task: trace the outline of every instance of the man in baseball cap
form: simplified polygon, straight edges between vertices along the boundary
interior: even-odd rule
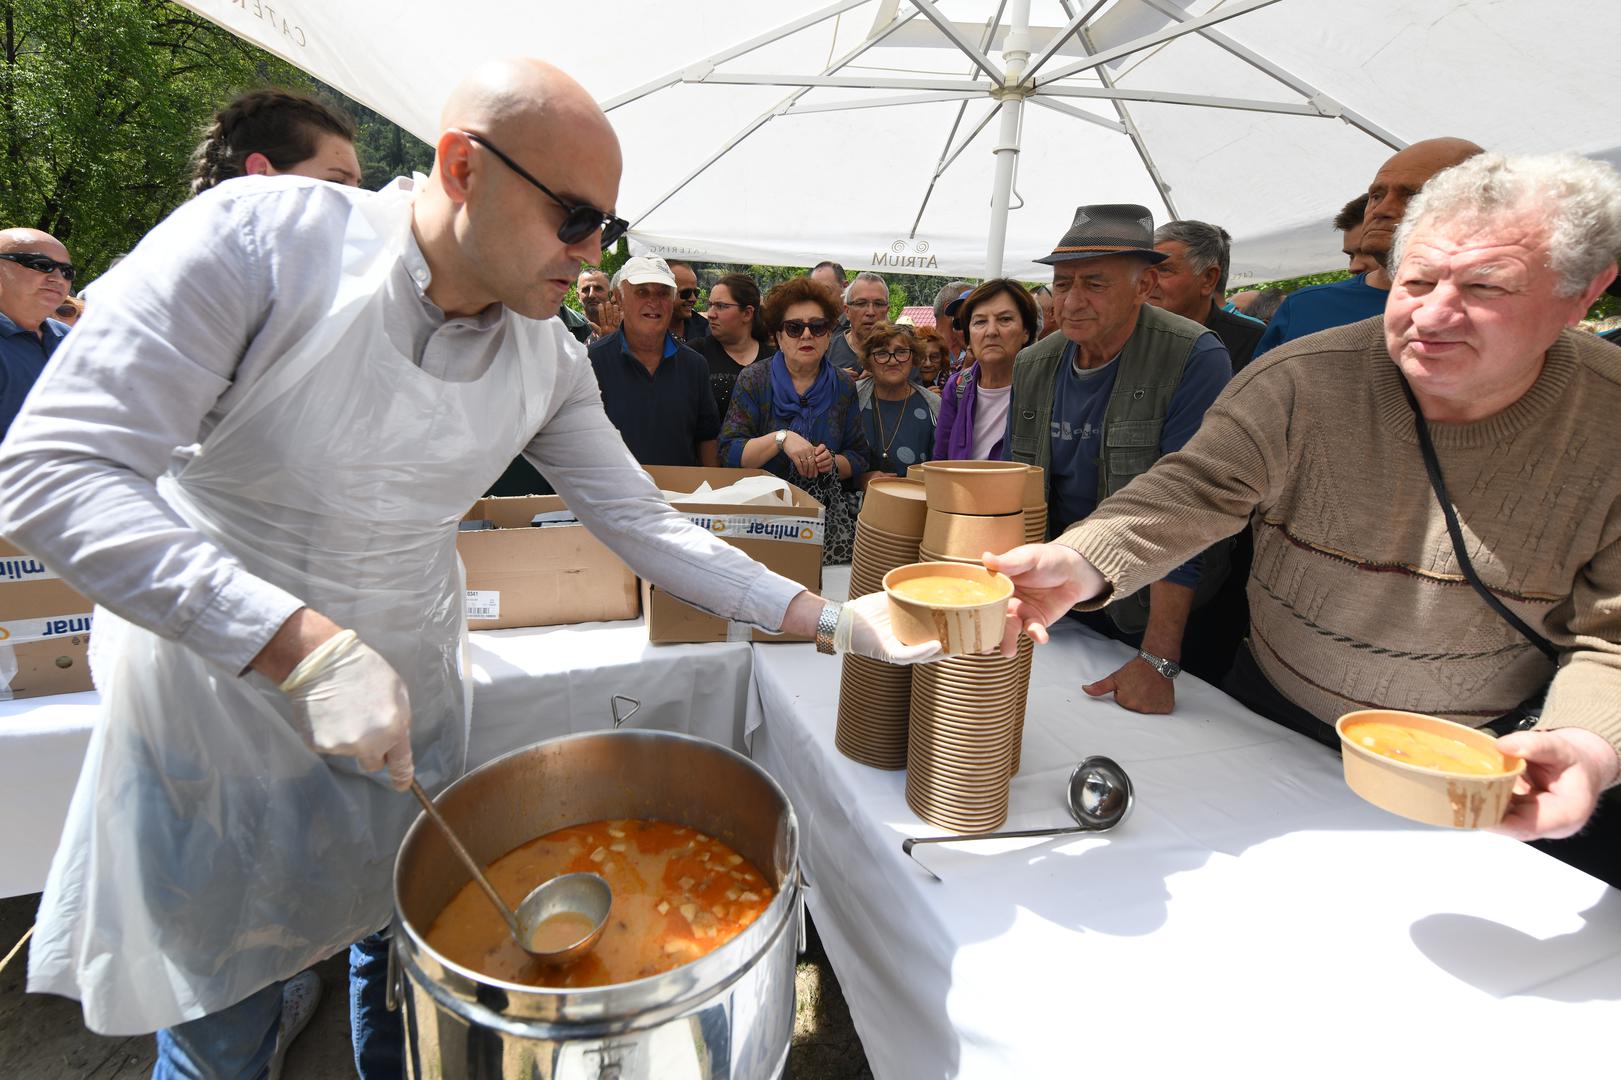
[[[623,319],[618,330],[591,345],[588,352],[600,386],[604,409],[638,462],[645,465],[717,466],[716,449],[720,420],[709,382],[707,361],[693,349],[680,343],[670,331],[677,281],[665,259],[655,256],[634,256],[627,260],[612,279],[611,288],[618,300]]]
[[[1167,257],[1155,249],[1153,216],[1145,207],[1131,203],[1080,206],[1070,227],[1049,255],[1036,260],[1051,265],[1056,332],[1023,350],[1016,360],[1010,409],[1010,448],[1013,459],[1045,468],[1052,535],[1087,516],[1102,498],[1121,488],[1165,454],[1178,450],[1197,430],[1204,413],[1231,377],[1231,359],[1218,337],[1198,323],[1145,303],[1157,280],[1154,267]],[[1226,572],[1225,543],[1138,592],[1082,619],[1096,630],[1139,647],[1137,656],[1107,677],[1083,688],[1095,697],[1113,693],[1120,706],[1142,713],[1170,713],[1174,706],[1174,682],[1184,658],[1183,639],[1191,611],[1216,592]],[[1198,674],[1222,675],[1243,630],[1221,629],[1227,658],[1194,668]]]

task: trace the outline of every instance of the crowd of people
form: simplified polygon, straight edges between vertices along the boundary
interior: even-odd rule
[[[255,92],[222,109],[197,155],[197,193],[90,296],[83,329],[69,251],[36,229],[0,231],[0,436],[20,417],[0,454],[0,524],[117,615],[95,633],[185,670],[183,650],[260,679],[233,707],[286,714],[290,740],[359,761],[343,779],[453,776],[444,747],[410,731],[432,701],[459,717],[444,626],[388,623],[366,596],[310,584],[332,609],[319,612],[278,569],[359,559],[323,522],[313,552],[283,559],[275,537],[229,523],[318,516],[329,493],[302,487],[322,454],[356,450],[308,418],[348,416],[330,402],[400,358],[451,386],[488,422],[452,439],[432,406],[376,420],[366,451],[387,459],[339,493],[406,477],[440,517],[496,483],[560,492],[637,569],[728,617],[901,661],[874,604],[827,605],[681,525],[631,463],[765,469],[812,494],[826,509],[825,559],[847,563],[864,486],[930,459],[1004,459],[1043,467],[1052,540],[988,558],[1017,585],[1005,649],[1069,616],[1134,647],[1130,660],[1085,691],[1141,713],[1171,714],[1184,666],[1270,719],[1333,746],[1335,717],[1374,704],[1490,726],[1532,769],[1504,828],[1616,882],[1612,817],[1572,840],[1621,772],[1621,438],[1607,422],[1621,410],[1621,350],[1574,327],[1615,279],[1621,243],[1621,181],[1610,167],[1570,155],[1505,157],[1458,138],[1427,139],[1395,153],[1342,209],[1324,208],[1353,276],[1283,296],[1227,294],[1232,239],[1218,223],[1153,220],[1141,205],[1087,203],[1045,256],[1051,283],[947,281],[934,295],[932,327],[892,321],[889,282],[827,261],[768,290],[740,272],[702,279],[701,266],[637,254],[610,275],[594,267],[616,234],[617,141],[585,93],[552,68],[507,64],[476,77],[448,105],[432,178],[416,196],[335,194],[360,182],[351,125],[327,105],[280,91]],[[234,1024],[261,1063],[282,1052],[301,1021],[298,979],[139,1008],[174,1067],[210,1058]],[[350,211],[364,200],[403,216],[369,315],[328,307]],[[352,926],[357,1058],[363,1075],[386,1075],[391,1039],[378,1038],[381,948],[369,910]],[[53,916],[38,982],[113,1011],[134,1006],[77,983],[76,910]],[[326,354],[359,347],[367,364],[302,366],[316,396],[266,375],[327,317]],[[414,807],[374,804],[340,784],[346,805],[393,837]],[[157,783],[171,765],[127,747],[127,783]],[[329,184],[237,186],[232,177],[287,173]],[[366,533],[415,521],[383,496]],[[309,436],[296,452],[273,444],[270,416]],[[223,693],[198,666],[187,708]],[[354,717],[358,702],[406,696],[410,706]],[[507,362],[525,348],[546,363],[528,374]],[[47,898],[73,909],[76,877]],[[466,445],[469,460],[447,468],[443,447]],[[250,927],[218,927],[225,952]],[[558,220],[536,233],[536,202]],[[339,633],[340,610],[368,641]],[[423,453],[424,426],[447,441]],[[174,807],[166,829],[194,829]],[[75,827],[103,829],[88,807]]]

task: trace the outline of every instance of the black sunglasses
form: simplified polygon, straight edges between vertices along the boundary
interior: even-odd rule
[[[31,270],[47,275],[53,272],[59,272],[67,283],[73,282],[76,275],[76,268],[69,262],[60,262],[40,253],[22,252],[0,253],[0,259],[13,262]]]
[[[511,158],[485,138],[474,133],[463,131],[464,135],[471,141],[488,150],[519,176],[541,191],[566,211],[565,217],[557,232],[558,239],[565,244],[575,244],[601,229],[600,247],[609,248],[629,230],[630,222],[586,204],[575,204],[567,202],[558,196]]]
[[[812,337],[821,337],[826,335],[831,328],[831,324],[828,320],[819,318],[808,320],[786,320],[780,325],[781,332],[794,339],[801,338],[808,329]]]
[[[677,294],[681,300],[694,300],[699,296],[700,290],[696,288],[678,290]]]

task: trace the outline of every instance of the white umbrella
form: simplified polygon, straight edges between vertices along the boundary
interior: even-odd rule
[[[1033,259],[1049,251],[1081,202],[1142,202],[1159,220],[1189,216],[1221,224],[1234,235],[1234,280],[1257,280],[1332,268],[1341,260],[1331,220],[1393,150],[1421,138],[1454,134],[1508,152],[1568,149],[1621,162],[1621,71],[1593,42],[1614,39],[1612,4],[1591,0],[861,0],[657,4],[639,0],[587,0],[561,7],[510,0],[465,0],[446,8],[362,0],[269,4],[258,0],[182,0],[187,6],[280,55],[432,142],[440,103],[465,72],[490,55],[536,55],[569,70],[607,107],[624,146],[626,167],[617,210],[634,223],[632,239],[647,250],[699,259],[805,265],[830,257],[852,268],[969,276],[1045,276]]]

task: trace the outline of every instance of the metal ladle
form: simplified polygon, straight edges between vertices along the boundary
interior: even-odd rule
[[[913,848],[918,844],[952,843],[1011,838],[1046,837],[1086,832],[1108,831],[1121,823],[1129,814],[1134,802],[1134,792],[1129,776],[1114,760],[1103,756],[1091,756],[1080,762],[1071,772],[1067,788],[1067,807],[1077,825],[1068,827],[903,839],[902,850],[938,881],[942,879],[913,855]]]
[[[410,788],[427,815],[438,826],[452,849],[499,912],[517,944],[527,952],[546,963],[564,963],[582,955],[593,947],[604,931],[612,900],[611,888],[603,877],[595,873],[581,872],[558,875],[532,890],[514,910],[507,906],[419,783],[413,777]],[[546,920],[561,914],[575,914],[590,921],[592,928],[586,935],[561,949],[539,950],[533,947],[535,931]]]

